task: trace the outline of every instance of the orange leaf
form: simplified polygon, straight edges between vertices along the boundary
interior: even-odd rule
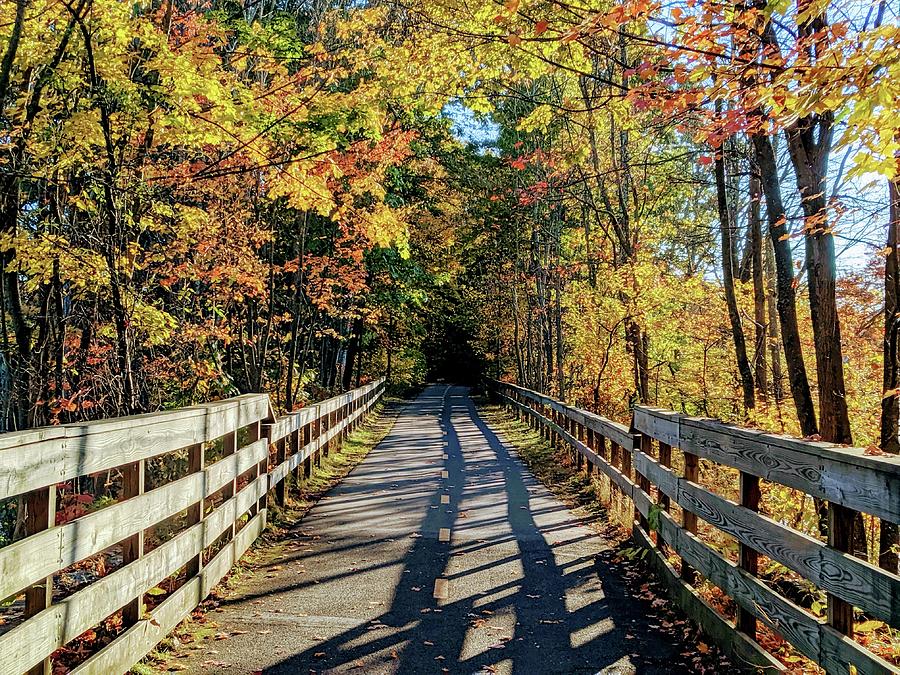
[[[518,46],[522,41],[521,37],[517,34],[513,33],[508,36],[507,41],[512,46]]]
[[[534,30],[536,35],[540,35],[544,33],[548,28],[549,25],[547,20],[543,20],[538,22],[535,26]]]

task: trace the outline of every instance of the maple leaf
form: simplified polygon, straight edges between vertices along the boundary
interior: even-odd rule
[[[549,26],[548,20],[541,20],[536,23],[534,29],[535,35],[539,36],[546,32]]]

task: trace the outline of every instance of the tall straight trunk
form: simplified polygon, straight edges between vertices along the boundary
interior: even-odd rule
[[[787,239],[786,214],[782,199],[775,156],[770,137],[756,133],[752,138],[756,163],[759,168],[763,191],[765,197],[770,239],[773,247],[776,272],[777,307],[790,388],[802,434],[807,437],[818,434],[815,411],[805,366],[797,318],[792,253]]]
[[[648,337],[642,330],[639,324],[628,315],[624,321],[626,344],[626,349],[632,354],[634,386],[637,403],[645,404],[650,402],[649,390]]]
[[[845,393],[840,325],[836,295],[836,259],[833,234],[828,230],[825,189],[827,163],[830,145],[830,124],[824,118],[817,120],[808,117],[800,120],[787,131],[788,146],[804,214],[806,264],[808,272],[808,292],[816,357],[819,403],[820,433],[824,440],[844,444],[853,444]]]
[[[898,334],[900,330],[900,252],[897,247],[900,243],[900,179],[896,178],[889,183],[890,208],[887,241],[888,254],[885,263],[885,316],[883,358],[883,385],[885,393],[881,408],[881,448],[885,453],[900,454],[900,395],[894,393],[900,384],[898,380]],[[897,524],[882,519],[880,531],[879,552],[879,566],[896,574],[898,570],[898,558],[897,547],[900,543]]]
[[[514,280],[512,287],[514,331],[514,346],[517,370],[517,383],[523,386],[527,386],[525,368],[520,340],[520,323],[517,284]]]
[[[766,352],[767,330],[766,296],[764,280],[763,245],[760,211],[761,186],[758,172],[754,171],[750,178],[750,198],[748,223],[753,287],[755,332],[755,341],[754,356],[755,370],[754,377],[757,395],[764,402],[768,396],[768,387],[767,356]]]
[[[559,400],[565,400],[565,392],[564,357],[562,323],[561,294],[561,289],[562,283],[561,274],[557,273],[556,277],[555,292],[555,312],[556,334],[556,363],[558,394]]]
[[[734,269],[735,249],[733,239],[732,211],[728,203],[724,154],[725,150],[724,146],[716,150],[715,169],[715,178],[722,247],[722,265],[724,290],[742,388],[744,410],[753,409],[755,404],[753,376],[746,349],[746,343],[736,298],[733,273]]]
[[[393,315],[389,318],[388,331],[386,365],[386,371],[385,375],[387,383],[391,383],[392,379],[392,368],[393,344],[395,321]]]
[[[294,373],[296,366],[299,349],[300,308],[303,297],[303,277],[305,261],[306,241],[308,218],[308,213],[304,213],[301,231],[300,240],[295,251],[297,255],[297,269],[294,276],[294,291],[292,301],[293,319],[291,325],[285,394],[285,406],[288,413],[293,410],[295,400]]]
[[[27,5],[29,0],[16,0],[16,12],[11,33],[7,41],[7,48],[0,63],[0,116],[2,116],[4,111],[4,104],[6,100],[9,86],[12,69],[16,56],[24,24]]]
[[[772,379],[772,392],[776,403],[780,403],[784,397],[783,378],[781,363],[781,351],[779,337],[779,323],[776,302],[777,295],[775,277],[774,253],[770,241],[763,238],[762,245],[764,249],[763,254],[765,270],[766,290],[766,304],[768,324],[767,333],[770,356]]]
[[[346,356],[346,360],[343,375],[343,380],[342,384],[345,391],[351,389],[353,380],[354,367],[358,359],[361,345],[363,326],[363,320],[358,317],[354,319],[352,326],[352,336],[347,349]]]

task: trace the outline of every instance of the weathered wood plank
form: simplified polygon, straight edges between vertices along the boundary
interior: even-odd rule
[[[60,526],[54,527],[14,543],[0,550],[0,598],[9,597],[35,582],[90,556],[186,509],[202,498],[212,494],[266,456],[265,441],[259,441],[207,467],[203,473],[196,473]]]
[[[645,532],[635,525],[633,529],[633,537],[636,543],[648,550],[647,559],[657,574],[663,580],[671,599],[677,604],[714,640],[738,663],[744,664],[767,673],[784,672],[784,666],[754,642],[738,631],[717,612],[691,587],[678,577],[677,573],[654,546]]]
[[[803,654],[832,672],[849,672],[848,664],[853,664],[859,673],[871,673],[881,675],[896,673],[889,664],[846,637],[838,634],[834,629],[771,589],[762,582],[723,557],[696,537],[677,525],[669,514],[660,514],[660,527],[669,542],[684,559],[688,561],[710,581],[720,588],[746,610],[752,613],[793,645]]]
[[[821,625],[821,639],[822,649],[818,663],[831,675],[852,675],[854,671],[850,667],[851,663],[855,670],[855,675],[897,675],[898,669],[879,657],[866,650],[850,638],[827,625]]]
[[[70,641],[117,611],[127,599],[136,597],[179,569],[221,535],[239,515],[245,513],[265,489],[264,479],[258,479],[256,483],[249,485],[235,497],[222,504],[204,519],[135,561],[92,583],[0,637],[0,673],[15,672],[24,663],[36,663]]]
[[[554,429],[563,436],[564,440],[572,446],[583,455],[618,486],[624,492],[630,496],[635,486],[633,482],[609,462],[586,445],[572,436],[545,416],[510,397],[501,394],[502,397],[530,418],[539,422],[542,426]],[[628,447],[632,447],[635,442],[634,436],[629,434],[625,439],[628,443]]]
[[[680,422],[682,448],[711,460],[805,492],[811,495],[894,522],[900,522],[900,458],[864,456],[862,449],[837,447],[829,444],[804,441],[726,425],[714,421],[685,418]]]
[[[647,435],[672,447],[680,447],[680,415],[666,410],[642,406],[638,406],[634,409],[632,425],[633,430]]]
[[[895,627],[900,626],[900,578],[848,554],[834,549],[810,537],[778,523],[679,477],[641,452],[635,452],[635,459],[640,471],[669,494],[678,504],[744,544],[799,573],[819,587],[867,611]]]
[[[102,675],[125,672],[137,661],[147,654],[153,647],[176,627],[206,596],[233,564],[262,531],[265,523],[265,511],[261,511],[239,532],[235,539],[227,544],[204,569],[199,576],[193,577],[162,603],[145,619],[140,621],[99,652],[70,672],[80,675]]]
[[[173,411],[60,427],[63,431],[48,435],[44,440],[23,445],[16,439],[17,433],[0,435],[0,499],[18,495],[67,480],[147,459],[195,444],[214,440],[231,430],[264,418],[268,408],[268,398],[264,395],[251,395],[214,404]],[[37,437],[26,431],[26,438]]]
[[[136,468],[141,460],[222,437],[236,429],[268,419],[279,429],[300,430],[321,418],[319,406],[312,406],[275,421],[265,395],[253,395],[170,412],[64,427],[56,427],[0,436],[0,497],[14,495],[80,475],[129,464]],[[67,642],[99,622],[190,561],[246,513],[256,508],[268,489],[271,474],[262,474],[201,520],[156,549],[44,610],[0,638],[0,672],[18,672],[24,664],[36,664]],[[10,595],[37,578],[134,536],[150,525],[199,504],[201,500],[268,459],[268,449],[265,440],[259,440],[205,468],[200,460],[193,474],[60,527],[53,527],[0,551],[0,594]],[[118,639],[83,664],[75,672],[123,672],[148,651],[200,602],[263,530],[266,513],[262,508],[202,571],[155,610],[152,621],[141,619]],[[371,410],[383,392],[384,378],[331,400],[332,413],[342,410],[352,413],[329,430],[329,439],[345,430]],[[307,436],[307,444],[280,466],[294,468],[308,460],[326,440]],[[47,470],[27,475],[18,457],[23,453]]]
[[[708,447],[697,447],[682,439],[682,422],[694,423],[696,420],[663,410],[637,408],[633,428],[685,451],[685,477],[679,477],[644,452],[635,449],[627,457],[633,456],[636,472],[645,476],[683,507],[685,525],[695,530],[697,514],[739,540],[746,551],[759,550],[800,573],[827,590],[831,588],[853,598],[850,601],[895,626],[900,605],[898,578],[760,515],[751,508],[755,499],[754,485],[747,485],[748,509],[706,490],[694,482],[698,476],[697,455],[744,470],[768,461],[764,458],[746,466],[734,452],[723,462],[723,454],[713,454]],[[728,561],[651,502],[651,496],[557,423],[497,388],[500,397],[539,426],[551,431],[612,478],[617,475],[640,514],[647,518],[653,510],[660,534],[690,568],[695,568],[738,602],[741,608],[764,622],[831,673],[850,673],[851,663],[857,672],[878,675],[898,672],[892,666],[775,592],[749,572]],[[768,668],[782,667],[696,595],[655,550],[650,553],[658,559],[651,561],[663,575],[674,598],[700,620],[705,630],[731,650],[736,645],[743,658],[762,656],[763,662],[757,665]],[[582,411],[568,412],[571,409],[543,396],[509,386],[506,390],[524,400],[548,407],[583,425],[587,419]],[[860,467],[851,451],[848,457],[827,455],[827,459],[841,462],[841,471]],[[770,446],[779,450],[785,444],[790,452],[806,442],[776,437]],[[816,474],[815,462],[797,467],[799,476],[827,475],[827,472]],[[640,528],[634,528],[641,543],[649,548],[650,540]],[[893,467],[877,464],[877,471],[892,476]],[[747,431],[747,437],[768,439],[771,435]],[[633,435],[622,440],[626,448],[634,448]],[[845,449],[825,446],[831,452],[848,455]],[[811,448],[803,447],[807,461]],[[883,508],[883,513],[895,508],[893,504]],[[810,444],[818,452],[822,444]],[[893,489],[887,480],[887,492]]]
[[[248,471],[255,465],[268,457],[268,449],[265,439],[259,439],[243,447],[239,450],[206,467],[204,471],[205,479],[204,483],[205,489],[204,497],[208,497],[222,488],[230,481]]]

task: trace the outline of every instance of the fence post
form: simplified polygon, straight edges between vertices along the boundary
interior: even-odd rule
[[[290,435],[291,453],[292,457],[300,453],[303,447],[302,438],[302,431],[299,427],[293,430]],[[293,469],[293,478],[295,482],[295,487],[299,484],[302,474],[302,469],[299,462]]]
[[[287,475],[275,485],[276,501],[279,506],[284,507],[286,504],[288,493],[288,478]],[[287,437],[282,437],[276,444],[276,466],[280,466],[287,458],[286,445],[287,441]]]
[[[660,466],[671,468],[671,446],[659,440],[658,447],[658,458]],[[661,509],[666,512],[670,512],[670,497],[657,487],[657,502]],[[657,531],[657,547],[661,548],[665,548],[665,542],[661,534],[661,532]]]
[[[56,486],[52,485],[46,488],[29,493],[25,501],[26,514],[25,525],[27,535],[32,535],[55,526],[57,497]],[[51,575],[26,590],[24,618],[27,619],[34,616],[51,605],[53,592],[53,576]],[[28,671],[28,675],[49,675],[52,671],[51,658],[47,657]]]
[[[852,552],[854,522],[856,511],[832,502],[828,504],[828,544],[839,551]],[[831,594],[827,594],[827,615],[828,623],[842,634],[852,637],[854,629],[853,618],[853,608],[851,604]]]
[[[696,483],[699,481],[699,457],[695,454],[684,451],[683,453],[684,459],[684,479]],[[698,533],[698,519],[696,514],[686,509],[682,509],[682,524],[685,530],[695,535]],[[697,576],[696,570],[682,560],[681,573],[681,578],[690,584],[696,583]]]
[[[652,438],[644,434],[639,434],[635,449],[639,449],[647,455],[652,457]],[[651,493],[651,486],[649,480],[639,472],[635,472],[636,482],[640,489],[646,493],[648,497],[652,500]],[[636,506],[635,507],[635,516],[643,530],[650,536],[649,520],[640,513]],[[631,454],[626,452],[628,459],[630,472]]]
[[[127,499],[142,495],[145,489],[145,460],[140,460],[127,465],[122,468],[123,480],[123,498]],[[143,556],[144,546],[144,529],[124,540],[122,547],[122,560],[123,566],[138,560]],[[141,618],[144,598],[143,593],[127,603],[123,609],[123,621],[126,626],[134,625]]]
[[[758,511],[760,496],[759,478],[754,475],[740,471],[740,497],[741,505],[755,512]],[[739,605],[737,613],[737,628],[755,640],[757,632],[757,621],[756,616]],[[740,542],[739,547],[740,567],[755,577],[758,572],[758,555],[756,551]],[[852,629],[852,607],[850,625]]]
[[[596,435],[592,429],[585,427],[585,444],[593,451],[598,454],[597,449]],[[596,467],[590,462],[588,462],[587,469],[589,475],[596,472]]]
[[[188,448],[188,469],[189,473],[199,473],[205,470],[205,449],[203,443],[193,445]],[[201,522],[204,518],[205,506],[205,499],[201,493],[200,500],[190,507],[189,507],[187,515],[189,525],[193,525]],[[203,556],[204,550],[202,544],[199,553],[190,560],[187,565],[187,578],[195,576],[201,572],[203,565]]]

